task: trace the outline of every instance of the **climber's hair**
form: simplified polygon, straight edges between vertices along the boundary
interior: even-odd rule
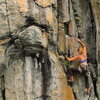
[[[82,48],[81,45],[78,49],[79,54],[83,54],[84,52],[83,46]]]

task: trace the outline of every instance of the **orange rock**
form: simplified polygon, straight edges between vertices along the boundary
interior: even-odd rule
[[[58,42],[59,54],[61,52],[65,52],[66,50],[66,38],[64,29],[64,25],[63,24],[59,24],[59,33]]]
[[[44,32],[43,31],[42,37],[43,35],[43,40],[44,44],[43,42],[45,48],[46,46],[47,48],[48,42],[48,33]]]
[[[51,0],[35,0],[35,2],[39,5],[43,7],[46,7],[51,5]]]
[[[52,9],[48,8],[45,9],[46,14],[46,18],[49,24],[52,25],[53,23],[53,16]]]
[[[4,62],[5,60],[5,48],[2,46],[0,46],[0,64]]]
[[[28,11],[28,7],[27,0],[16,0],[18,4],[20,11],[20,12],[24,12]]]
[[[66,100],[74,100],[73,92],[72,91],[71,87],[67,85],[67,96]]]
[[[54,60],[52,61],[55,62],[55,67],[57,67],[56,70],[57,68],[57,73],[60,73],[58,74],[60,86],[58,88],[54,89],[51,90],[53,91],[51,91],[53,95],[59,95],[60,93],[60,96],[58,100],[74,100],[73,92],[72,91],[71,87],[67,85],[66,77],[63,71],[61,66],[60,65],[57,54],[56,53],[52,51],[53,52],[49,51],[50,59]],[[55,99],[57,98],[53,99],[51,100],[57,100]]]
[[[67,84],[65,79],[61,79],[62,83],[61,87],[62,89],[61,90],[61,94],[63,94],[62,99],[63,100],[74,100],[73,91],[72,93],[72,88],[69,86]]]

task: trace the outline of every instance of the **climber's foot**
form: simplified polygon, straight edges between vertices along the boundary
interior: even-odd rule
[[[74,79],[72,75],[69,80],[68,79],[68,83],[71,85],[69,86],[73,86]]]
[[[88,88],[88,94],[90,94],[92,89],[93,88]]]
[[[72,75],[68,81],[69,82],[73,82],[74,81],[74,77]]]
[[[91,93],[91,89],[93,88],[87,88],[83,91],[87,94],[90,94]]]

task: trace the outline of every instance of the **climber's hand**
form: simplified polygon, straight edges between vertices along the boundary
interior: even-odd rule
[[[68,58],[68,56],[66,55],[64,55],[67,60]]]
[[[82,42],[81,41],[78,37],[78,42]]]

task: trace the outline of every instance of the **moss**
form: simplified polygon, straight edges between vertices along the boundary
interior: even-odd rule
[[[78,61],[74,61],[71,63],[75,66],[79,66],[79,62]]]
[[[73,65],[77,67],[79,66],[79,62],[77,61],[73,61],[69,62],[68,60],[64,60],[63,63],[66,67],[70,67],[68,66]]]
[[[64,60],[63,63],[65,65],[68,67],[70,64],[71,63],[67,60]]]

